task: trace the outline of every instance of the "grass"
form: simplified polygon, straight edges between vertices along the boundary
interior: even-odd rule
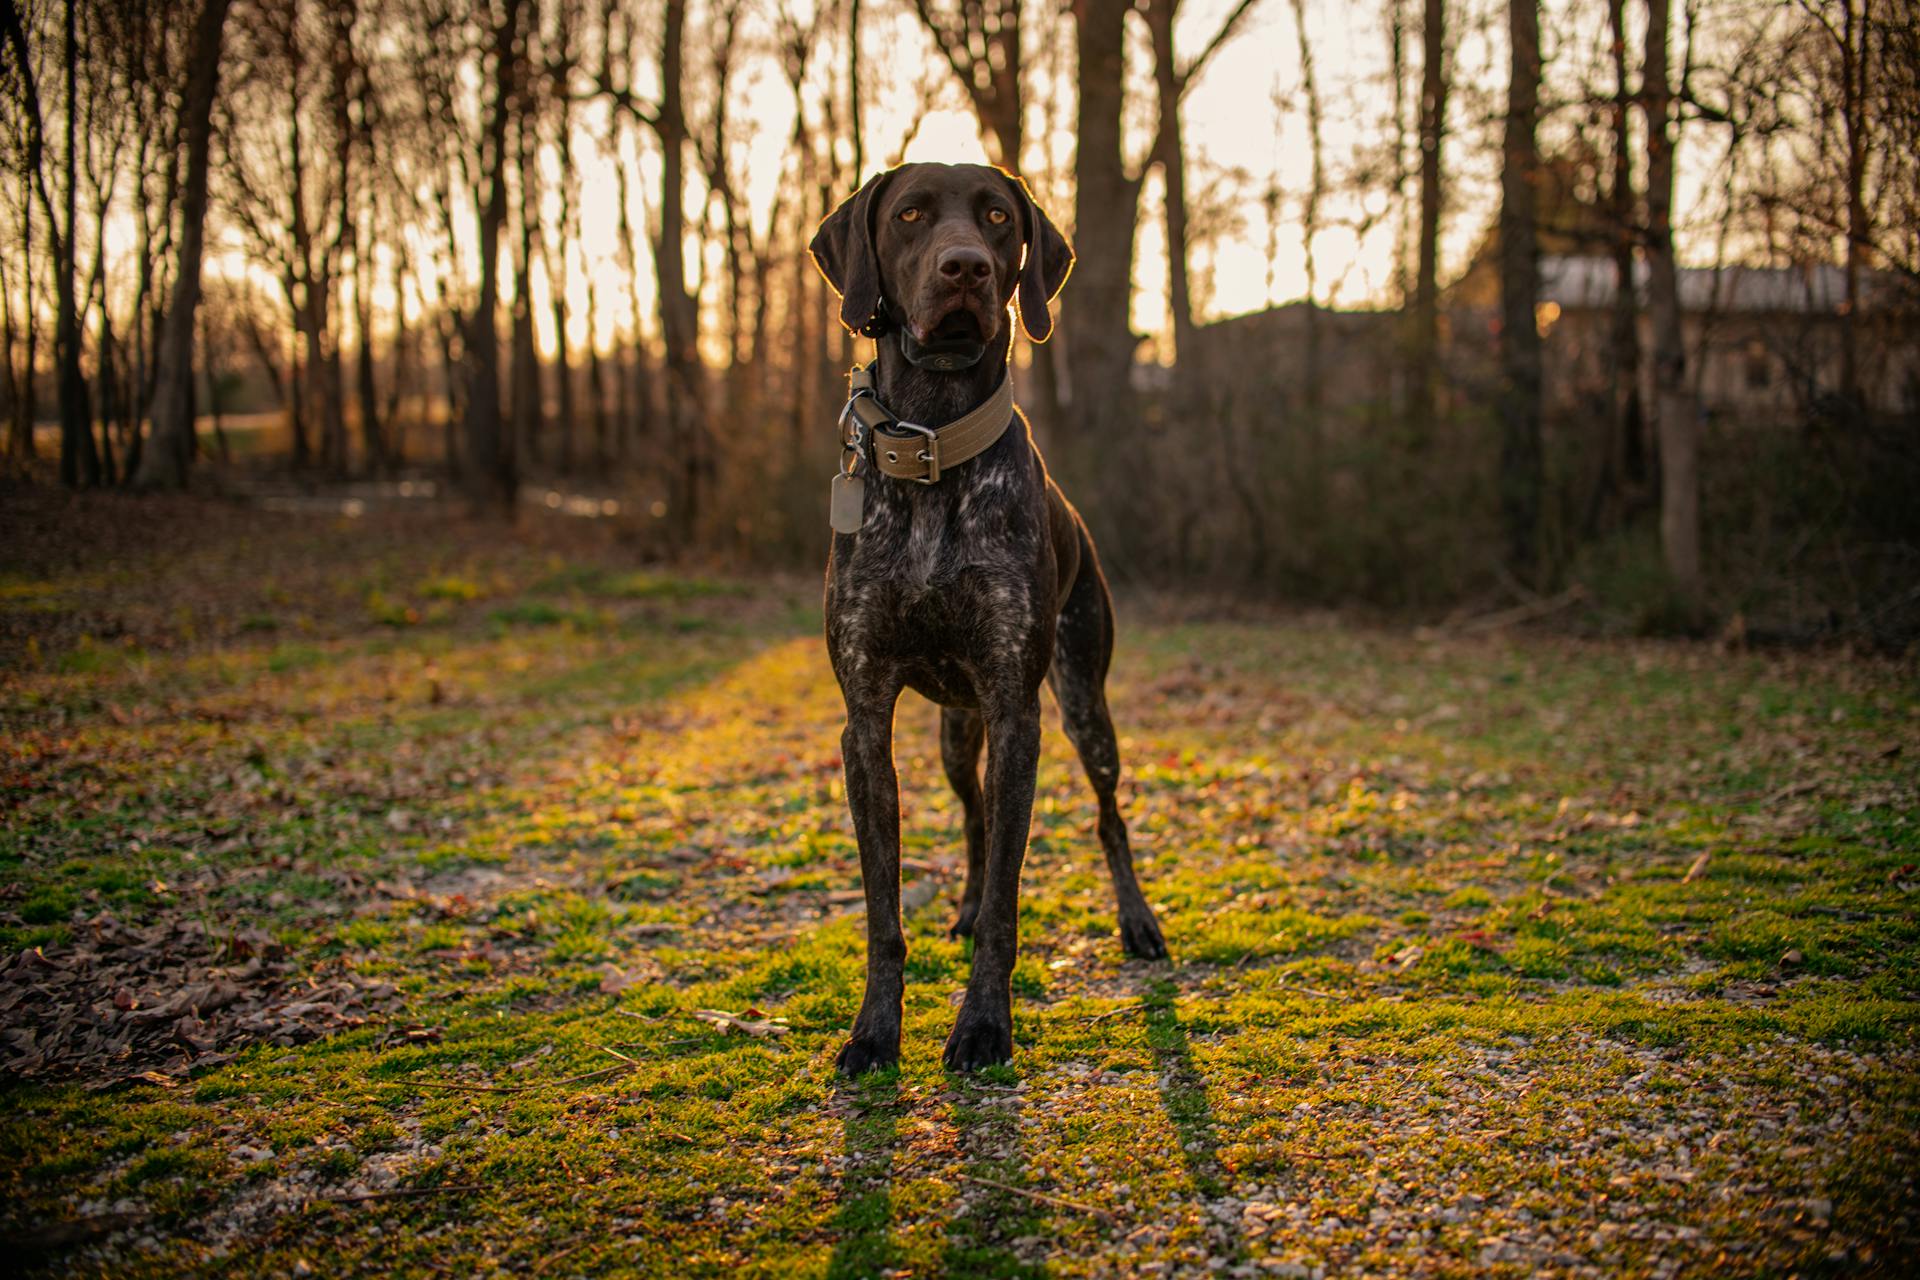
[[[831,1063],[860,997],[864,948],[837,746],[838,704],[803,584],[725,584],[621,565],[616,548],[503,546],[284,519],[209,578],[209,552],[7,577],[0,608],[19,645],[1,682],[0,930],[8,949],[69,955],[99,916],[265,929],[319,978],[395,984],[394,1002],[361,1024],[297,1045],[260,1044],[175,1082],[94,1090],[53,1075],[0,1084],[0,1219],[20,1265],[49,1274],[635,1274],[784,1276],[1420,1273],[1775,1274],[1898,1269],[1915,1248],[1916,1016],[1916,690],[1911,671],[1825,657],[1767,658],[1682,646],[1495,636],[1465,641],[1330,624],[1146,621],[1126,602],[1112,695],[1130,773],[1122,798],[1175,961],[1148,966],[1120,955],[1087,792],[1062,737],[1048,734],[1025,879],[1013,1065],[959,1078],[938,1065],[968,951],[945,935],[959,882],[958,808],[941,778],[932,709],[909,698],[898,717],[911,945],[901,1068],[845,1083]],[[723,1033],[695,1009],[780,1020],[786,1035]],[[225,611],[189,607],[198,590],[232,596]]]

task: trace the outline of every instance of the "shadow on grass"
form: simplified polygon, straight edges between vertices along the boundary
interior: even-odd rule
[[[899,1115],[904,1107],[897,1068],[837,1085],[837,1099],[846,1109],[843,1121],[843,1151],[845,1163],[832,1230],[836,1243],[825,1274],[832,1280],[850,1280],[876,1276],[899,1261],[893,1236],[895,1161],[900,1146]]]
[[[1021,1186],[1027,1182],[1027,1161],[1022,1142],[1022,1094],[983,1087],[978,1079],[958,1078],[952,1114],[964,1163],[958,1191],[961,1210],[949,1224],[941,1271],[947,1274],[1039,1279],[1049,1274],[1043,1264],[1023,1260],[1014,1252],[1013,1242],[1021,1237],[1044,1235],[1047,1229],[1042,1205],[1001,1188]],[[987,1078],[1012,1077],[1010,1068],[993,1068]]]
[[[1206,1202],[1222,1196],[1229,1184],[1219,1158],[1217,1122],[1207,1098],[1205,1078],[1195,1063],[1187,1031],[1175,1012],[1174,1001],[1179,988],[1169,980],[1154,981],[1143,995],[1148,1045],[1155,1054],[1162,1105],[1177,1137],[1180,1154],[1196,1197]],[[1227,1233],[1224,1255],[1229,1265],[1246,1262],[1246,1240],[1237,1217],[1220,1224],[1206,1214],[1208,1229]],[[1224,1256],[1216,1247],[1215,1257]]]

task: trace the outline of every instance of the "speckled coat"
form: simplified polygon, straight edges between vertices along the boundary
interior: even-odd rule
[[[895,703],[907,687],[940,704],[943,763],[963,806],[969,867],[954,932],[976,940],[971,978],[944,1056],[949,1068],[967,1069],[1008,1060],[1012,1053],[1010,981],[1016,953],[1019,876],[1029,829],[1039,746],[1039,688],[1049,680],[1099,801],[1099,833],[1118,897],[1122,943],[1135,956],[1164,957],[1162,935],[1135,879],[1127,833],[1114,796],[1121,766],[1103,689],[1114,634],[1109,594],[1086,527],[1049,476],[1019,412],[988,450],[925,486],[865,468],[865,519],[857,534],[835,534],[827,577],[825,614],[828,651],[848,708],[842,751],[868,906],[867,994],[838,1064],[849,1074],[898,1060],[905,943],[899,916],[899,805],[891,742]],[[977,317],[987,354],[970,370],[937,373],[908,362],[899,327],[877,338],[877,396],[900,419],[937,428],[987,399],[1006,375],[1012,330],[1008,309],[1017,291],[1022,324],[1037,341],[1051,331],[1047,307],[1071,267],[1071,250],[1017,179],[983,166],[910,165],[878,176],[824,222],[812,248],[822,271],[843,297],[842,320],[858,332],[883,305],[900,326],[922,335],[963,309]],[[988,749],[984,789],[978,766],[983,745]]]

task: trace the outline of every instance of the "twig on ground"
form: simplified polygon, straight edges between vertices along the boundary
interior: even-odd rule
[[[967,1174],[955,1175],[962,1180],[1029,1198],[1038,1201],[1066,1207],[1098,1217],[1110,1223],[1118,1220],[1113,1213],[1100,1207]]]
[[[1084,1020],[1087,1024],[1095,1023],[1128,1013],[1143,1010],[1149,1007],[1144,1001],[1125,1004],[1094,1014],[1087,1015]]]
[[[1682,878],[1681,883],[1692,883],[1699,877],[1709,862],[1711,855],[1709,850],[1698,855]]]
[[[1510,608],[1479,616],[1439,630],[1461,635],[1471,635],[1500,630],[1510,626],[1539,620],[1574,606],[1586,599],[1585,589],[1577,584],[1554,597],[1534,599]]]
[[[402,1188],[344,1196],[325,1196],[319,1198],[327,1202],[337,1204],[347,1204],[417,1197],[430,1195],[485,1190],[484,1184],[441,1184],[425,1187]]]
[[[637,1067],[641,1065],[638,1060],[607,1046],[601,1045],[594,1045],[593,1047],[616,1058],[632,1067]]]
[[[1761,804],[1772,805],[1817,790],[1821,784],[1818,780],[1801,780],[1781,787],[1764,798]]]
[[[576,1237],[565,1247],[547,1255],[537,1261],[531,1269],[533,1274],[540,1274],[563,1259],[578,1251],[588,1243],[585,1237]]]

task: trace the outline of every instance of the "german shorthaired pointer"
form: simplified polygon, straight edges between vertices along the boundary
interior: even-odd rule
[[[974,938],[971,977],[943,1058],[948,1069],[969,1070],[1006,1061],[1013,1055],[1010,981],[1016,958],[1019,879],[1029,831],[1040,739],[1039,686],[1048,680],[1097,797],[1099,836],[1117,896],[1121,943],[1133,957],[1164,958],[1162,931],[1136,880],[1126,827],[1114,797],[1121,765],[1103,688],[1114,636],[1110,596],[1085,524],[1052,481],[1008,390],[1013,301],[1030,339],[1044,342],[1053,327],[1048,307],[1073,266],[1073,250],[1017,178],[985,165],[910,164],[874,177],[824,221],[810,247],[818,266],[842,298],[841,321],[877,341],[877,361],[853,376],[854,396],[842,418],[843,465],[835,481],[833,538],[825,594],[826,639],[848,712],[842,754],[866,897],[868,952],[865,998],[837,1066],[848,1075],[898,1062],[906,946],[900,917],[899,796],[891,744],[896,701],[905,686],[940,704],[944,769],[964,808],[968,871],[953,934]],[[978,762],[987,746],[984,795]]]

